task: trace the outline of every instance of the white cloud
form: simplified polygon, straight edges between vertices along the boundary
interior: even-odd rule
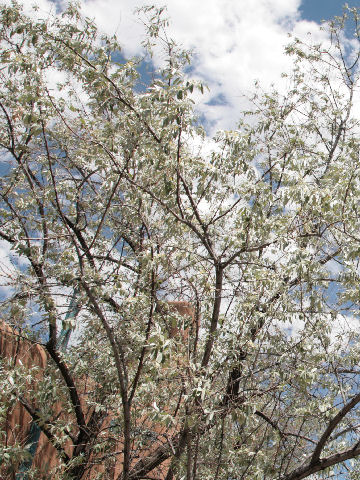
[[[60,2],[54,2],[50,0],[23,0],[22,4],[24,8],[25,13],[32,16],[37,16],[40,18],[46,18],[50,14],[56,14],[56,4],[60,5]],[[35,5],[38,7],[37,12],[34,11],[33,6]],[[10,0],[4,2],[10,4]]]
[[[17,267],[20,266],[24,266],[23,260],[11,250],[11,247],[9,243],[3,240],[0,240],[0,300],[7,298],[15,291],[13,286],[19,271]]]

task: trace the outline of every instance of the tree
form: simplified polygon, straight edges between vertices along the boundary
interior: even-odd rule
[[[358,478],[360,348],[357,325],[359,297],[359,121],[355,107],[359,78],[359,46],[358,11],[351,9],[325,26],[329,34],[327,45],[306,44],[296,38],[286,51],[295,58],[287,92],[255,93],[252,111],[243,113],[237,130],[220,132],[210,145],[194,113],[193,92],[204,88],[184,74],[191,56],[167,36],[163,11],[151,7],[141,10],[149,36],[144,48],[161,47],[165,61],[148,86],[139,87],[138,60],[118,62],[120,47],[117,39],[100,35],[92,21],[82,17],[73,4],[61,15],[44,19],[27,17],[18,3],[1,6],[0,147],[5,172],[1,180],[1,238],[14,251],[14,268],[3,272],[12,293],[2,303],[2,318],[19,332],[24,341],[45,347],[49,359],[38,382],[39,367],[2,362],[3,417],[19,401],[56,449],[59,459],[46,478],[88,479],[95,464],[98,478],[136,479],[149,478],[183,479],[247,479]],[[14,471],[29,456],[23,443],[4,444],[2,448],[3,468]],[[349,16],[355,24],[355,37],[350,42],[342,35]],[[192,315],[179,315],[176,300],[191,306]],[[77,333],[66,350],[64,339],[77,323]]]

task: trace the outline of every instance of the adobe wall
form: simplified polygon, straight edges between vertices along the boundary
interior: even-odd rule
[[[43,347],[22,337],[7,324],[0,322],[0,356],[14,365],[22,365],[29,368],[36,366],[40,368],[36,379],[40,379],[48,361],[48,355]],[[6,436],[5,443],[11,446],[17,440],[24,446],[27,440],[32,420],[30,415],[18,400],[8,410],[4,427]],[[58,464],[57,451],[45,435],[41,432],[33,464],[33,466],[39,469],[44,479],[49,479],[47,472]],[[192,306],[186,302],[169,302],[166,307],[171,311],[175,311],[184,316],[188,316],[194,319],[194,312]],[[109,480],[115,480],[122,471],[122,455],[119,453],[113,471],[107,473]],[[169,465],[168,461],[152,472],[156,479],[164,478]],[[92,467],[83,478],[89,480],[95,477],[97,473],[104,470],[101,465]],[[10,473],[0,469],[0,480],[14,480],[16,471]],[[148,425],[159,437],[163,437],[165,442],[164,430],[158,425]],[[61,404],[54,406],[54,416],[57,414],[61,415]],[[144,455],[150,454],[159,445],[154,443],[149,451],[143,451]],[[172,327],[169,335],[173,336],[179,333],[179,329]],[[107,417],[102,428],[107,428],[111,422],[111,418]],[[70,443],[66,447],[67,454],[71,456],[72,452],[72,447]],[[79,382],[85,388],[91,388],[91,381],[84,384],[84,382]],[[121,438],[115,449],[118,452],[122,450]],[[185,342],[188,333],[181,331],[181,334]],[[89,416],[92,411],[84,405]],[[82,398],[86,397],[86,389],[82,393]]]

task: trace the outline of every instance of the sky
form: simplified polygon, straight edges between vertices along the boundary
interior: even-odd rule
[[[300,10],[302,17],[316,22],[320,22],[323,20],[327,20],[335,16],[341,15],[342,11],[342,6],[345,2],[345,0],[341,1],[337,0],[303,0],[300,6]],[[347,2],[350,7],[360,7],[360,0],[355,0]]]
[[[235,128],[240,115],[240,111],[247,107],[246,98],[250,96],[254,89],[254,82],[258,81],[266,91],[273,84],[280,89],[285,87],[285,80],[281,78],[281,72],[290,72],[292,59],[284,55],[284,47],[289,41],[288,32],[303,39],[310,31],[315,41],[325,40],[325,34],[320,29],[321,19],[328,19],[335,15],[341,15],[343,1],[339,0],[195,0],[93,0],[80,0],[83,13],[93,19],[102,30],[111,35],[117,34],[123,47],[123,56],[128,57],[142,54],[140,43],[144,36],[144,30],[140,21],[133,13],[135,8],[147,4],[152,3],[162,6],[166,5],[171,22],[169,30],[170,36],[186,48],[193,49],[194,53],[191,75],[205,82],[211,90],[196,100],[200,117],[204,123],[208,134],[213,135],[217,130]],[[65,4],[65,0],[23,0],[28,7],[36,1],[44,12],[55,5],[61,9]],[[349,0],[349,6],[360,6],[360,0]]]
[[[208,133],[212,136],[218,129],[230,129],[235,127],[240,116],[240,111],[248,106],[246,99],[254,91],[254,82],[258,80],[261,86],[267,91],[273,83],[280,89],[285,87],[285,80],[281,78],[281,73],[291,70],[292,59],[284,55],[284,47],[289,41],[288,32],[303,39],[310,31],[315,41],[324,40],[325,36],[320,30],[321,19],[328,19],[335,15],[341,15],[343,2],[334,0],[196,0],[156,0],[158,5],[166,5],[171,22],[170,29],[171,36],[185,47],[195,50],[191,75],[204,81],[211,90],[197,99],[199,113]],[[149,3],[148,0],[137,2],[133,0],[83,0],[81,3],[86,14],[95,19],[102,29],[110,33],[117,33],[124,48],[125,56],[137,55],[141,53],[139,46],[143,31],[142,26],[132,13],[134,6]],[[354,0],[348,5],[360,7],[360,0]]]

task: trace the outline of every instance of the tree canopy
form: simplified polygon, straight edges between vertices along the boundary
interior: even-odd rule
[[[196,115],[196,99],[205,86],[191,78],[191,55],[168,37],[163,9],[150,7],[140,10],[148,34],[144,46],[148,56],[161,49],[162,66],[148,83],[141,86],[140,59],[125,60],[119,55],[121,39],[106,37],[73,4],[57,16],[24,15],[21,4],[1,5],[0,132],[1,169],[0,202],[2,244],[11,249],[13,265],[2,269],[2,281],[9,293],[2,301],[1,318],[17,330],[25,341],[44,346],[50,359],[38,382],[39,365],[27,366],[1,359],[2,419],[20,401],[57,451],[58,460],[46,479],[85,479],[94,463],[103,465],[96,478],[189,480],[359,478],[360,371],[359,306],[360,205],[359,26],[357,9],[347,9],[343,16],[325,25],[329,38],[323,46],[294,39],[285,52],[293,57],[294,70],[287,74],[287,91],[254,92],[251,112],[239,112],[239,126],[208,139]],[[12,475],[30,454],[21,440],[7,443],[3,434],[0,450],[2,468]],[[343,31],[350,18],[356,35],[348,40]],[[119,461],[122,465],[115,478],[109,473]],[[175,302],[181,302],[188,315],[183,315]],[[84,394],[84,382],[92,386]]]

